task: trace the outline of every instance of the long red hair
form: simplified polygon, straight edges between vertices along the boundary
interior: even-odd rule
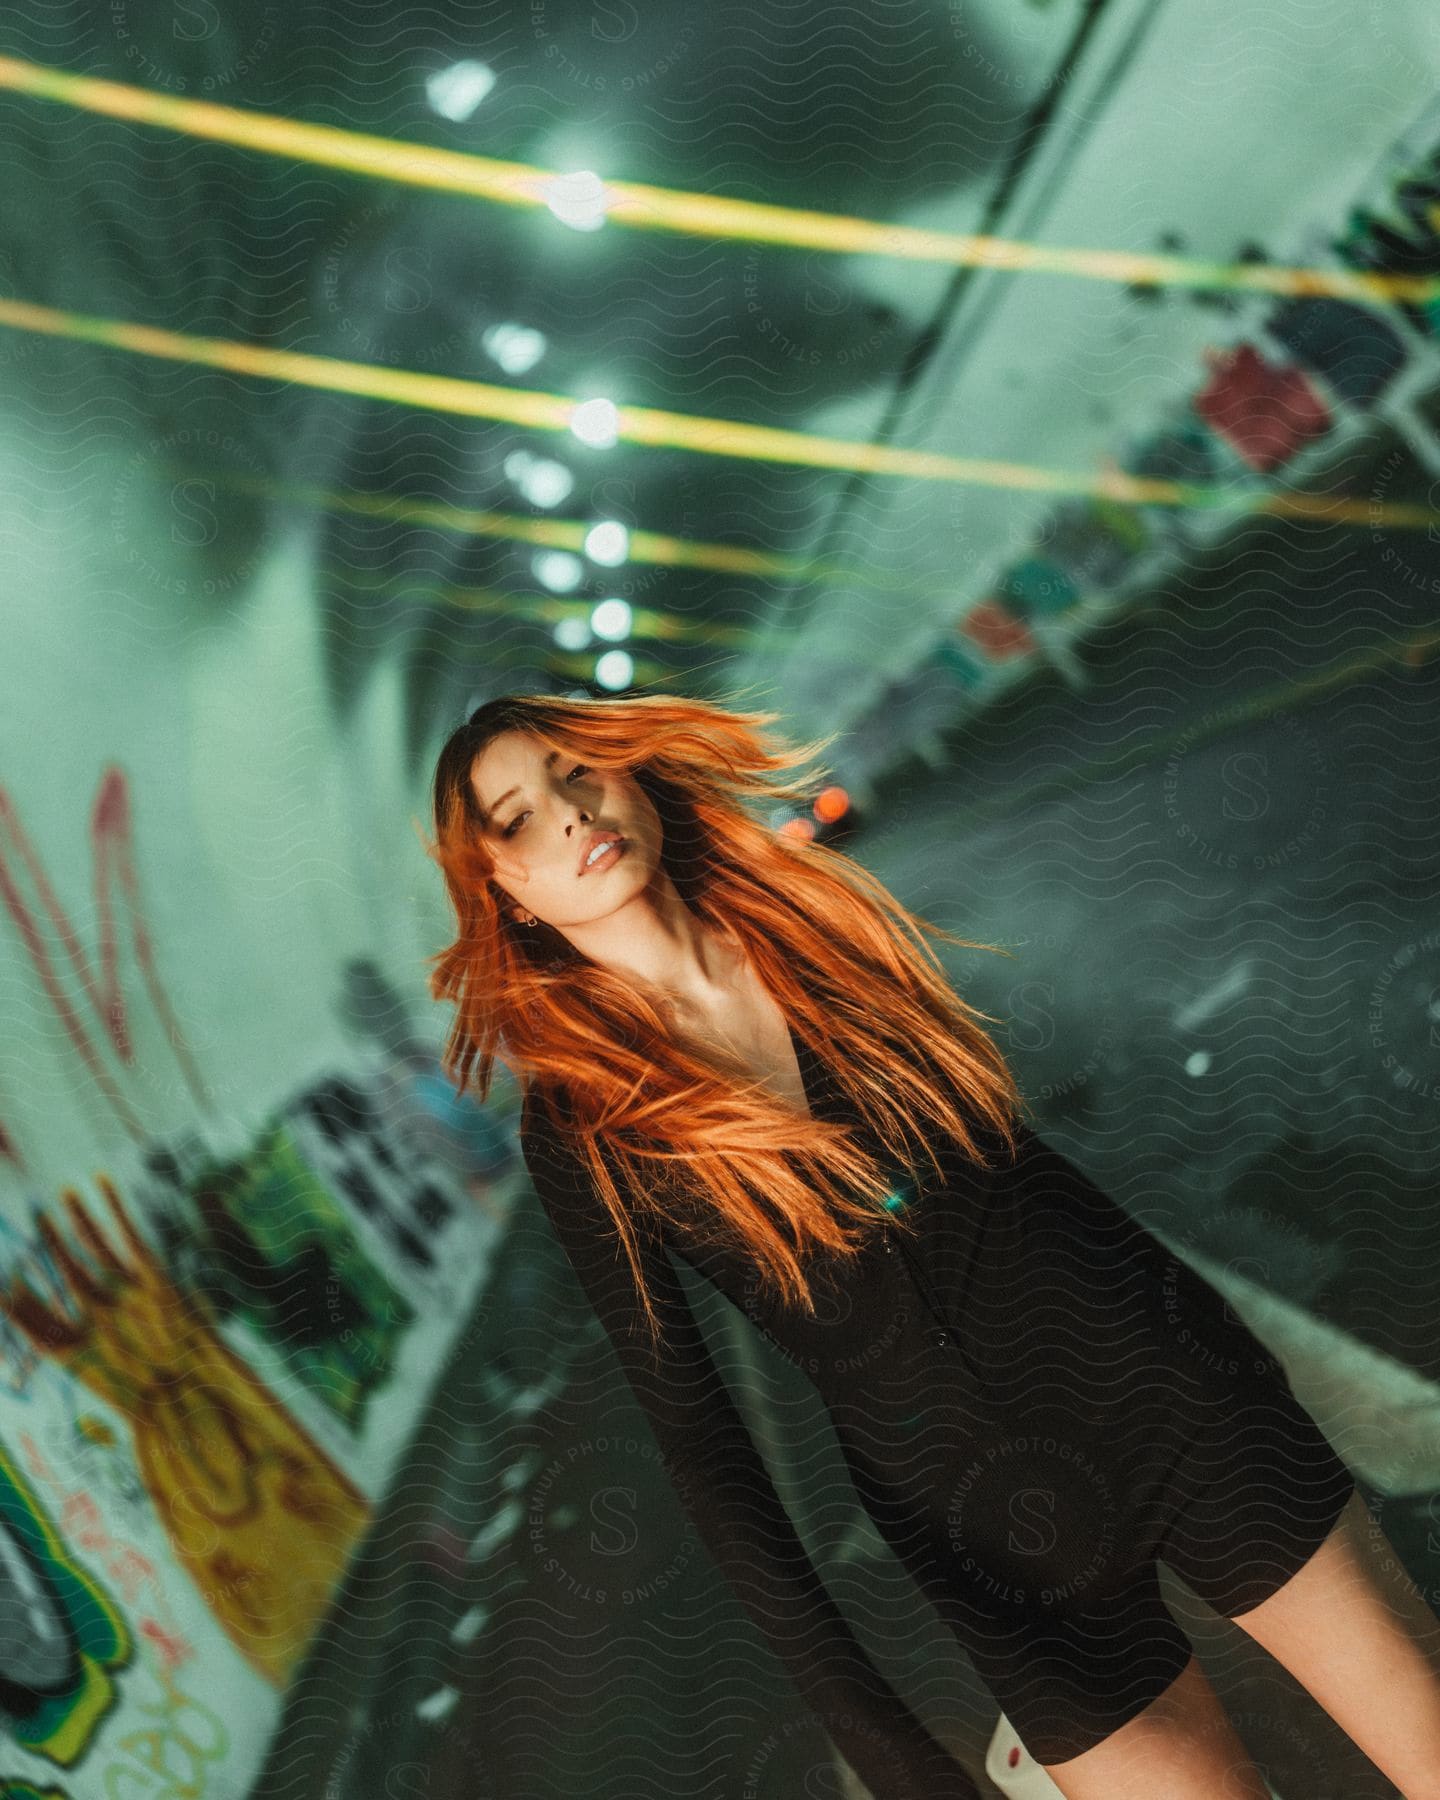
[[[636,1258],[631,1222],[644,1209],[682,1231],[742,1246],[761,1278],[790,1303],[815,1311],[803,1259],[814,1249],[852,1256],[881,1222],[893,1179],[848,1125],[802,1117],[738,1067],[729,1073],[668,1022],[663,995],[584,958],[555,928],[517,925],[497,887],[470,774],[477,753],[500,732],[519,729],[594,766],[626,768],[660,813],[664,866],[684,903],[710,932],[738,942],[798,1036],[818,1052],[895,1169],[927,1159],[941,1177],[934,1141],[958,1142],[974,1161],[989,1166],[974,1125],[990,1128],[1014,1155],[1013,1119],[1024,1106],[1012,1073],[978,1019],[990,1019],[956,996],[924,934],[967,949],[982,948],[913,914],[859,863],[841,851],[772,830],[746,804],[805,803],[814,779],[797,775],[835,736],[788,748],[765,731],[779,714],[735,711],[701,699],[647,695],[591,700],[512,694],[485,703],[445,741],[434,771],[432,846],[458,921],[455,941],[431,960],[430,994],[456,1007],[442,1062],[456,1089],[487,1098],[498,1057],[580,1157],[626,1248],[652,1329],[656,1318]],[[900,1211],[889,1222],[903,1232],[911,1224]]]

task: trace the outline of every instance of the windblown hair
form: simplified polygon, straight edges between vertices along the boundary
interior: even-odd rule
[[[779,714],[735,711],[699,699],[648,695],[595,700],[512,694],[484,703],[444,742],[433,776],[434,859],[440,867],[459,924],[454,942],[431,960],[430,993],[457,1008],[442,1060],[455,1089],[487,1097],[498,1056],[586,1169],[625,1246],[652,1332],[658,1323],[637,1259],[631,1221],[647,1211],[687,1235],[743,1247],[761,1279],[788,1304],[816,1310],[803,1262],[810,1251],[854,1256],[885,1217],[895,1167],[913,1169],[925,1157],[941,1176],[934,1141],[958,1144],[972,1161],[989,1167],[976,1123],[1014,1152],[1013,1120],[1024,1104],[1002,1054],[975,1020],[992,1018],[956,997],[924,933],[968,949],[984,948],[914,915],[857,861],[838,850],[775,830],[746,807],[808,802],[810,782],[793,772],[812,762],[836,734],[788,749],[765,730]],[[470,774],[477,754],[504,730],[520,730],[593,766],[626,769],[655,805],[663,828],[662,863],[684,903],[710,933],[741,946],[796,1033],[828,1066],[889,1163],[878,1160],[851,1126],[800,1115],[737,1063],[731,1067],[672,1023],[664,992],[584,958],[556,928],[517,925],[499,888]],[[894,1229],[914,1229],[902,1211],[889,1218]]]

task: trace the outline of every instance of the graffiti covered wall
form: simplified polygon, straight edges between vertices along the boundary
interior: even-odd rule
[[[413,1428],[417,1408],[482,1286],[511,1164],[507,1137],[473,1107],[455,1108],[410,1010],[440,922],[412,824],[420,805],[396,784],[394,692],[382,667],[343,730],[328,716],[300,534],[227,549],[238,522],[184,472],[162,478],[142,543],[114,509],[142,505],[133,451],[47,483],[44,456],[13,424],[3,451],[6,487],[29,503],[10,517],[10,551],[29,571],[25,606],[9,608],[0,840],[0,967],[7,1025],[0,1092],[0,1577],[7,1588],[0,1793],[57,1796],[245,1794],[284,1698]],[[186,630],[200,588],[223,578],[227,554],[252,603]]]

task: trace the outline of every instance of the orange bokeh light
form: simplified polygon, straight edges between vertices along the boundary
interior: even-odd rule
[[[850,807],[850,798],[847,791],[841,785],[831,785],[820,791],[813,804],[813,811],[816,818],[824,824],[833,823],[844,816]]]

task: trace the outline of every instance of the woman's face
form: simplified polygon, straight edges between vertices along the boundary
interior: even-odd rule
[[[528,733],[513,729],[499,734],[474,758],[469,778],[486,824],[486,840],[495,861],[495,882],[517,905],[512,916],[530,914],[562,931],[603,919],[644,891],[660,865],[662,827],[652,802],[628,771],[593,769],[563,749],[557,750]],[[619,854],[604,852],[600,866],[581,866],[596,831],[621,837]]]

